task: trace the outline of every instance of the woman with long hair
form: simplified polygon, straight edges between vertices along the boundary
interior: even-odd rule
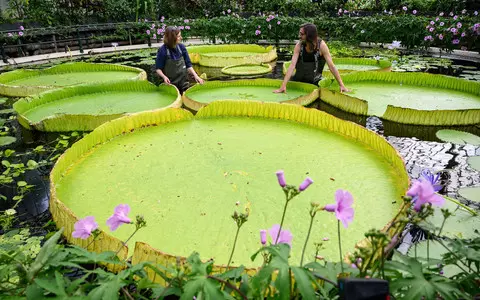
[[[187,76],[187,72],[191,74],[197,83],[203,84],[203,80],[199,77],[193,68],[186,47],[181,42],[182,39],[181,32],[177,27],[172,26],[168,26],[165,30],[163,42],[165,43],[158,49],[156,60],[156,72],[163,80],[168,85],[172,84],[177,87],[181,94],[189,87],[189,84]]]
[[[295,69],[296,72],[292,80],[316,84],[321,80],[323,69],[326,63],[340,86],[340,92],[349,92],[349,90],[345,87],[338,71],[333,62],[327,45],[323,40],[318,37],[316,25],[309,23],[301,25],[299,32],[300,41],[295,46],[291,64],[288,69],[283,82],[280,88],[274,91],[277,93],[286,92],[286,86],[292,75]]]

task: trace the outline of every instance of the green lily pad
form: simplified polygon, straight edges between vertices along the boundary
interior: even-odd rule
[[[444,196],[445,200],[443,207],[434,207],[434,214],[427,218],[426,222],[420,224],[421,227],[431,227],[429,224],[439,228],[442,226],[444,219],[441,209],[447,209],[454,214],[446,220],[442,230],[441,235],[451,238],[471,238],[476,237],[475,230],[480,230],[480,216],[475,215],[453,201],[457,200]]]
[[[467,144],[476,145],[480,145],[480,137],[470,133],[454,130],[446,129],[442,129],[444,130],[439,130],[436,134],[437,138],[445,142],[449,142],[451,143],[464,145]]]
[[[480,202],[480,187],[466,187],[458,190],[458,193],[463,197],[469,200],[476,202]]]
[[[6,146],[11,144],[15,142],[16,142],[17,139],[15,137],[7,136],[0,136],[0,146]]]
[[[480,171],[480,156],[475,156],[473,157],[469,157],[467,161],[470,166],[478,171]]]

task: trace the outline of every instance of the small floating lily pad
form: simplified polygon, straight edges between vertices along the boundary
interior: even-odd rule
[[[463,207],[454,202],[456,200],[444,196],[445,200],[445,204],[441,207],[434,207],[434,214],[426,219],[426,223],[422,222],[419,227],[430,228],[429,223],[440,229],[444,219],[441,209],[447,209],[454,214],[446,220],[441,233],[441,236],[445,236],[451,238],[473,238],[477,235],[474,230],[480,230],[479,215],[474,215],[469,211]]]
[[[6,146],[11,144],[15,142],[16,142],[16,138],[15,137],[7,136],[0,136],[0,146]]]
[[[449,142],[451,143],[464,145],[467,144],[476,145],[480,145],[480,137],[470,133],[455,130],[445,129],[443,130],[439,130],[436,134],[437,138],[445,142]]]
[[[469,200],[476,202],[480,202],[480,187],[466,187],[458,190],[458,193],[463,197]]]
[[[244,64],[240,65],[235,65],[229,66],[222,68],[221,72],[225,74],[232,75],[258,75],[270,73],[272,69],[271,65],[267,64]]]
[[[480,171],[480,156],[475,156],[473,157],[469,157],[468,159],[468,163],[472,168],[478,170],[476,171]]]

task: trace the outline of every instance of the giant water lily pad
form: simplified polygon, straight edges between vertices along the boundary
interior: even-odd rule
[[[146,79],[146,72],[141,69],[119,65],[109,64],[96,64],[79,62],[77,63],[68,63],[41,70],[32,70],[22,69],[0,74],[0,94],[9,96],[22,97],[37,94],[44,91],[62,87],[70,86],[87,83],[97,83],[133,79]]]
[[[334,58],[333,61],[338,71],[343,74],[348,73],[359,71],[390,71],[391,66],[391,62],[386,60],[379,60],[363,58]],[[288,69],[291,64],[291,60],[283,64],[283,74],[285,75]],[[323,71],[325,76],[331,76],[330,71],[327,65]]]
[[[90,242],[71,238],[72,225],[76,219],[94,215],[102,230],[107,231],[105,222],[117,204],[123,203],[131,205],[131,216],[142,214],[149,225],[137,233],[129,243],[130,254],[136,241],[143,242],[159,250],[155,251],[138,242],[132,262],[152,259],[158,263],[175,263],[175,256],[187,256],[196,250],[205,258],[214,258],[216,264],[226,264],[231,249],[236,228],[231,216],[234,211],[241,211],[249,203],[250,215],[247,223],[242,226],[232,265],[261,266],[261,259],[251,262],[250,257],[260,247],[259,230],[280,222],[284,200],[284,192],[278,184],[275,171],[284,169],[287,183],[297,185],[307,176],[314,178],[315,183],[290,203],[283,226],[293,232],[292,263],[298,263],[309,223],[308,212],[311,200],[323,204],[334,202],[335,190],[342,188],[351,192],[355,200],[355,219],[348,229],[342,229],[342,241],[345,252],[354,250],[355,244],[364,238],[364,232],[372,228],[383,228],[397,212],[408,183],[408,177],[402,160],[394,148],[381,137],[358,125],[338,119],[323,112],[295,105],[242,101],[214,102],[199,110],[195,116],[186,110],[170,109],[142,113],[116,119],[101,126],[75,144],[59,159],[51,173],[51,211],[57,226],[66,228],[65,235],[70,242],[85,246]],[[329,260],[337,260],[337,220],[332,213],[322,212],[317,215],[306,253],[307,261],[313,260],[315,250],[314,243],[325,237],[331,238],[321,254]],[[124,225],[114,232],[107,243],[100,239],[90,246],[98,250],[112,249],[112,239],[125,240],[133,230],[133,226]]]
[[[43,131],[90,131],[106,121],[131,113],[168,107],[181,107],[181,98],[179,92],[173,85],[168,86],[162,85],[158,87],[147,81],[122,81],[124,82],[83,85],[59,89],[43,93],[35,97],[19,100],[13,106],[19,115],[18,120],[25,128]]]
[[[321,80],[320,84],[323,88],[321,92],[321,99],[330,104],[351,113],[366,115],[375,115],[387,120],[406,124],[429,125],[468,125],[480,123],[480,83],[446,76],[421,73],[364,72],[356,72],[342,76],[343,82],[352,92],[345,94],[338,93],[338,83],[332,79]]]
[[[287,85],[287,93],[274,93],[273,91],[281,86],[282,80],[267,79],[263,79],[247,80],[225,81],[211,81],[201,85],[196,85],[188,89],[183,96],[183,101],[187,107],[196,110],[214,101],[225,100],[251,100],[269,102],[274,102],[291,103],[303,105],[307,105],[314,101],[318,98],[318,90],[315,85],[297,82],[289,82]]]
[[[234,65],[248,64],[255,63],[259,64],[274,61],[277,57],[276,49],[272,46],[266,47],[267,48],[257,45],[235,44],[229,44],[227,45],[211,45],[191,46],[187,48],[192,63],[210,67],[224,67]]]
[[[437,131],[436,136],[441,140],[445,142],[449,142],[451,143],[465,145],[465,144],[480,145],[480,137],[476,135],[466,132],[448,129],[445,129]]]
[[[228,75],[259,75],[269,73],[272,71],[272,67],[268,64],[245,64],[243,65],[237,65],[229,66],[222,68],[221,72]]]

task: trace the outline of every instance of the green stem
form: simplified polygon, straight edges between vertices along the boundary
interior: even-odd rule
[[[237,226],[237,228],[236,235],[235,235],[233,247],[229,258],[227,264],[226,270],[227,272],[230,265],[231,260],[232,260],[235,249],[238,236],[241,226]]]
[[[133,233],[128,237],[126,241],[122,243],[122,245],[117,251],[115,254],[116,257],[118,254],[127,243],[135,234],[139,229],[138,226]]]
[[[343,260],[342,254],[341,241],[340,226],[340,222],[338,219],[337,223],[338,237],[339,246],[340,262],[341,270],[342,274],[344,273]]]
[[[469,212],[473,215],[475,216],[479,214],[474,210],[458,201],[457,201],[454,199],[449,197],[443,196],[446,199],[458,205],[463,208]]]
[[[311,231],[313,224],[314,219],[316,212],[315,212],[311,214],[311,218],[309,227],[305,242],[303,247],[301,256],[300,267],[304,266],[303,265],[304,256],[305,252],[308,242],[311,232]]]
[[[439,231],[438,235],[439,237],[442,231],[447,218],[444,217],[443,222],[442,220],[442,224]]]
[[[450,253],[460,262],[465,266],[469,268],[469,266],[464,263],[457,255],[446,246],[444,244],[439,238],[433,238],[441,245]],[[466,271],[466,270],[461,267],[456,263],[455,263],[463,272],[468,273],[470,273]],[[480,274],[477,273],[478,276],[480,276]]]
[[[241,291],[234,285],[229,282],[214,276],[210,275],[206,277],[217,281],[227,286],[238,293],[242,298],[243,299],[248,300],[248,299],[245,294]]]
[[[277,234],[277,236],[275,240],[275,244],[277,244],[282,228],[284,220],[286,213],[286,211],[289,201],[288,197],[287,200],[286,200],[283,212],[281,221],[279,230]]]

